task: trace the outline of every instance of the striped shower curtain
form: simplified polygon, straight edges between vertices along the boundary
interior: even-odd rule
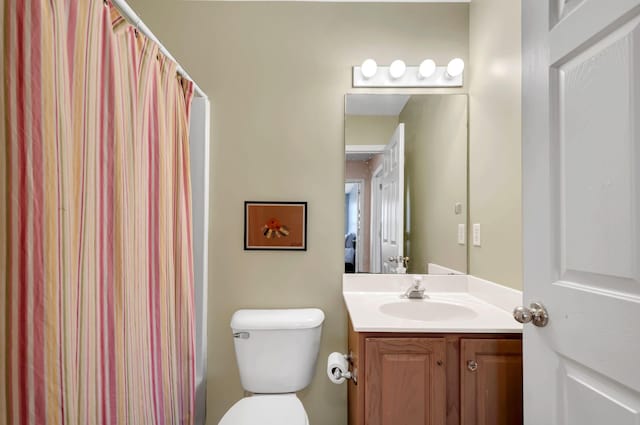
[[[193,92],[191,83],[176,76],[176,65],[159,53],[158,47],[129,26],[107,0],[4,0],[4,101],[1,118],[5,128],[0,153],[0,425],[9,424],[180,424],[193,422],[194,394],[194,326],[188,131],[189,107]]]

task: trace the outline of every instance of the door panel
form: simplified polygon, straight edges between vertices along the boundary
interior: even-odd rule
[[[554,25],[567,16],[577,8],[584,0],[555,0],[551,2],[551,24]]]
[[[566,399],[565,411],[560,413],[563,421],[569,425],[596,424],[634,425],[640,424],[640,411],[636,394],[612,380],[603,376],[594,376],[593,372],[585,369],[578,364],[567,360],[563,360],[562,371],[561,375],[564,379],[563,385],[565,389]]]
[[[637,368],[626,369],[640,352],[639,337],[629,344],[637,350],[622,350],[618,355],[619,362],[612,362],[594,347],[593,335],[600,335],[597,345],[620,346],[631,335],[632,327],[624,318],[632,319],[639,305],[632,295],[640,295],[640,278],[638,274],[640,212],[637,208],[638,194],[638,155],[640,151],[635,123],[640,117],[636,103],[640,98],[634,76],[640,76],[638,61],[640,54],[640,17],[636,16],[624,25],[610,27],[596,37],[569,50],[565,40],[566,57],[559,58],[551,67],[550,97],[552,116],[551,136],[552,186],[555,190],[552,200],[552,230],[554,234],[554,272],[550,289],[554,294],[549,307],[564,312],[564,317],[556,318],[555,332],[562,337],[554,344],[557,352],[598,372],[640,389],[640,375]],[[557,28],[576,26],[586,35],[590,35],[583,27],[568,20],[559,23]],[[618,325],[612,329],[610,322],[602,317],[612,317]],[[601,312],[597,315],[585,314],[590,308]],[[568,398],[574,386],[565,386]],[[549,40],[552,44],[557,40],[552,33]]]
[[[638,4],[637,0],[583,0],[570,13],[566,13],[553,27],[551,31],[548,31],[547,17],[542,24],[545,28],[540,28],[544,33],[540,35],[545,37],[547,42],[545,48],[549,53],[549,57],[544,60],[549,64],[555,64],[562,58],[566,58],[579,52],[583,45],[588,45],[621,27],[636,16]],[[523,28],[532,21],[531,17],[523,13]],[[545,7],[549,0],[542,0],[540,7]],[[557,0],[550,0],[552,4]],[[523,35],[531,36],[531,33]],[[532,0],[523,0],[527,2]]]
[[[640,99],[634,91],[633,75],[635,66],[633,56],[640,54],[638,19],[591,46],[579,55],[552,69],[556,76],[551,86],[552,101],[557,102],[558,125],[554,126],[554,158],[557,170],[553,185],[560,189],[557,200],[556,225],[559,231],[561,276],[571,272],[595,274],[627,281],[627,289],[640,294],[636,264],[638,256],[637,248],[640,217],[635,205],[637,182],[637,161],[633,152],[638,145],[633,122],[639,118],[635,100]],[[613,282],[600,276],[590,280],[594,285],[609,287]]]
[[[462,339],[460,364],[461,372],[461,425],[515,425],[522,424],[523,419],[522,406],[522,342],[518,340],[480,339]],[[468,362],[475,362],[476,366],[472,369]]]
[[[548,308],[550,323],[542,329],[526,324],[524,336],[525,424],[640,424],[640,370],[636,364],[640,351],[640,150],[638,128],[640,121],[640,0],[523,0],[523,181],[524,241],[524,298],[526,302],[540,301]]]

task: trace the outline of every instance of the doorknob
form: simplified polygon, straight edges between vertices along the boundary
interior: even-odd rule
[[[397,256],[390,256],[388,260],[390,262],[396,262],[400,264],[404,264],[406,266],[408,262],[410,259],[409,257]]]
[[[531,322],[536,326],[540,327],[544,327],[548,324],[549,318],[548,313],[546,309],[542,304],[537,302],[532,302],[528,308],[523,306],[519,306],[514,309],[513,314],[514,319],[519,322],[525,324]]]

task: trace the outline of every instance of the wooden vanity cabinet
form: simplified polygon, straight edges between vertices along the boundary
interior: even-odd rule
[[[521,334],[439,334],[377,333],[355,332],[349,322],[349,350],[351,354],[351,367],[357,382],[348,381],[348,425],[522,425],[522,377]]]

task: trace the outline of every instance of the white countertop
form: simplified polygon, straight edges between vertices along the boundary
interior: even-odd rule
[[[354,330],[360,332],[471,333],[522,333],[522,325],[513,319],[511,311],[517,305],[521,304],[522,296],[521,292],[467,275],[451,276],[423,275],[423,284],[430,299],[424,300],[409,300],[400,296],[413,282],[413,275],[353,275],[345,274],[343,278],[343,295]],[[464,307],[472,311],[466,316],[474,316],[439,320],[437,316],[427,321],[404,318],[382,312],[380,308],[391,303],[426,303],[425,307],[429,308],[429,303],[446,303]],[[402,309],[402,304],[396,307]]]

